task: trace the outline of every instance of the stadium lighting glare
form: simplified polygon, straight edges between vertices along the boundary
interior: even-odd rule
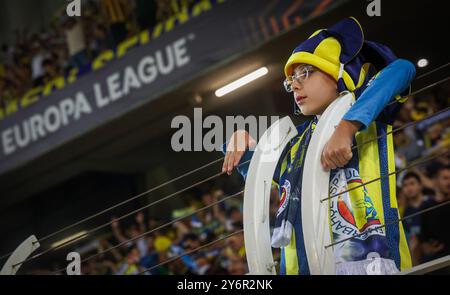
[[[250,73],[224,86],[215,91],[215,95],[218,97],[221,97],[247,84],[267,74],[268,72],[268,68],[266,67],[262,67]]]
[[[51,245],[52,248],[55,248],[60,246],[64,244],[69,241],[74,240],[86,234],[88,232],[86,231],[81,231],[77,233],[67,237],[63,239],[52,244]]]
[[[428,61],[427,59],[423,58],[419,60],[418,61],[417,63],[418,67],[422,68],[427,66],[429,62]]]

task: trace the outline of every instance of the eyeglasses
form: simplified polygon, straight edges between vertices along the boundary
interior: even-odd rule
[[[286,78],[283,83],[284,87],[287,92],[291,92],[293,91],[292,86],[293,81],[295,81],[303,86],[305,82],[309,77],[310,74],[316,71],[315,67],[314,67],[310,65],[300,65],[293,70],[294,74]]]

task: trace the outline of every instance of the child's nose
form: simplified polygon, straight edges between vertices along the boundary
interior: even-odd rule
[[[294,92],[301,90],[303,87],[303,85],[295,80],[293,80],[291,85]]]

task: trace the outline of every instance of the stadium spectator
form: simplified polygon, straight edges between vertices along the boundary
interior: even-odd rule
[[[69,54],[69,65],[73,67],[81,67],[88,63],[87,49],[83,23],[81,19],[75,18],[66,17],[63,24],[65,30],[66,42]]]
[[[402,194],[405,198],[406,204],[403,216],[406,217],[419,212],[430,206],[431,197],[423,194],[423,185],[420,176],[414,172],[409,172],[402,178]],[[411,252],[413,265],[420,264],[420,255],[418,254],[417,243],[417,238],[421,232],[421,214],[410,218],[405,219],[403,223],[406,236]]]
[[[450,236],[448,233],[448,229],[450,225],[448,217],[450,214],[450,206],[443,206],[422,215],[422,228],[419,237],[418,245],[420,246],[420,250],[419,254],[421,263],[429,261],[450,254]],[[450,166],[441,166],[436,169],[433,179],[436,186],[436,193],[434,199],[430,204],[430,206],[436,206],[450,200]]]
[[[101,0],[101,12],[103,16],[110,31],[111,38],[114,46],[116,46],[128,36],[128,32],[127,23],[129,21],[130,13],[130,2],[123,0]]]

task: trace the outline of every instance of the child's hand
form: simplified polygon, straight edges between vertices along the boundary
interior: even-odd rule
[[[227,150],[223,165],[222,172],[227,172],[228,175],[230,175],[234,167],[238,165],[239,162],[247,148],[251,148],[256,146],[257,142],[251,137],[247,131],[243,130],[238,130],[232,134],[231,138],[227,146]]]
[[[349,162],[353,155],[352,151],[353,135],[358,131],[361,126],[361,123],[354,121],[350,121],[342,120],[336,128],[331,137],[324,147],[321,158],[321,162],[324,169],[334,169],[345,166]]]

